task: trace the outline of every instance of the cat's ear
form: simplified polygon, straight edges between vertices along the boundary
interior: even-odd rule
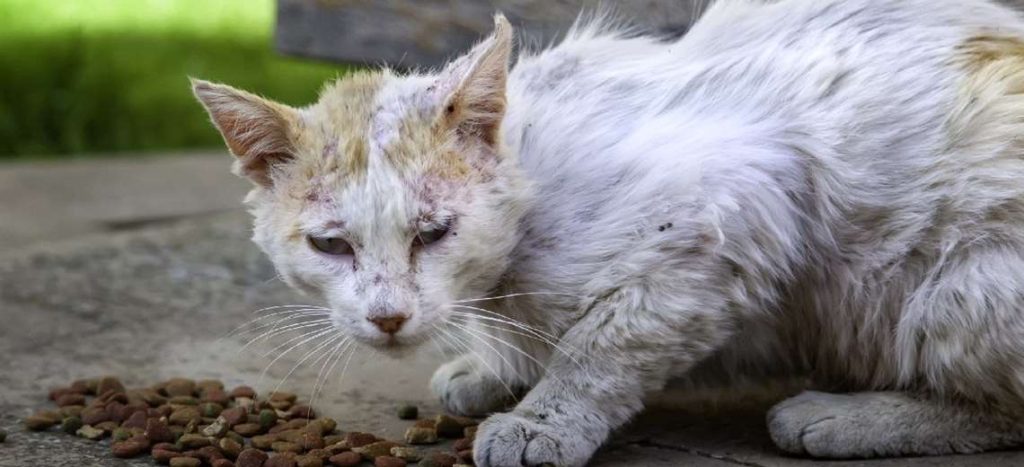
[[[248,178],[259,185],[268,188],[272,186],[272,168],[294,158],[294,149],[290,135],[292,124],[298,117],[295,109],[228,86],[191,78],[193,92],[208,112],[214,124],[222,135],[230,151],[237,158],[234,169],[237,174]]]
[[[442,72],[439,83],[441,93],[440,120],[450,129],[455,129],[461,136],[477,138],[490,146],[496,145],[500,126],[505,113],[506,103],[506,87],[510,57],[513,49],[513,28],[503,15],[496,14],[494,32],[465,55],[454,61]]]

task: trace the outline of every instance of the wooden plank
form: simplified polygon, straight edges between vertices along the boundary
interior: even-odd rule
[[[336,61],[367,64],[384,64],[400,68],[430,67],[441,64],[492,30],[492,15],[497,11],[504,13],[527,41],[544,43],[560,36],[582,11],[594,11],[601,2],[597,0],[278,0],[276,42],[277,49],[284,54]],[[699,6],[707,4],[710,0],[634,0],[615,3],[605,0],[603,7],[613,3],[618,16],[651,31],[680,34],[686,30]]]
[[[276,40],[276,48],[284,54],[341,62],[391,66],[398,68],[432,67],[441,64],[492,30],[492,14],[497,11],[503,12],[516,27],[521,38],[532,43],[545,43],[560,37],[581,11],[591,11],[611,5],[620,17],[647,30],[665,34],[683,34],[696,16],[711,0],[377,0],[278,0]],[[1005,3],[1024,10],[1024,0],[1000,0]]]

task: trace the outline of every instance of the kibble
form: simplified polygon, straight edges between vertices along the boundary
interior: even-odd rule
[[[202,463],[200,459],[195,458],[191,457],[175,457],[170,460],[169,465],[172,467],[200,467]]]
[[[402,459],[408,462],[417,462],[422,459],[422,455],[417,448],[413,447],[396,446],[391,448],[390,452],[391,456]]]
[[[436,430],[432,428],[421,428],[423,427],[412,426],[407,429],[404,439],[409,444],[419,445],[428,444],[434,444],[439,441]]]
[[[357,453],[350,451],[346,451],[330,457],[329,462],[335,466],[340,467],[354,467],[359,465],[362,461],[362,456]]]
[[[375,467],[406,467],[407,463],[405,460],[396,457],[386,456],[381,456],[374,459],[374,463]]]
[[[401,467],[417,462],[423,467],[450,467],[457,462],[472,463],[472,442],[477,421],[443,414],[428,420],[417,420],[419,409],[408,403],[397,408],[398,418],[415,421],[406,434],[408,444],[434,444],[442,437],[457,439],[453,451],[458,457],[437,452],[425,455],[416,448],[380,438],[373,434],[353,431],[338,435],[336,421],[326,417],[317,418],[313,408],[298,399],[294,393],[278,391],[261,400],[249,386],[238,386],[227,393],[220,381],[176,378],[147,387],[126,389],[118,378],[109,377],[77,381],[68,387],[58,387],[49,392],[50,399],[60,410],[39,412],[23,420],[27,429],[42,431],[59,424],[61,431],[94,440],[112,436],[111,455],[121,458],[132,458],[148,454],[158,463],[181,467],[291,467],[356,466],[369,460],[379,467]],[[0,443],[7,436],[0,430]]]
[[[70,416],[63,419],[60,430],[68,434],[74,434],[84,425],[81,418],[74,416]]]
[[[414,420],[418,418],[418,407],[414,405],[408,404],[400,406],[397,412],[398,417],[403,420]]]
[[[268,458],[267,454],[261,450],[249,448],[250,449],[244,449],[239,455],[236,460],[236,467],[261,467]]]

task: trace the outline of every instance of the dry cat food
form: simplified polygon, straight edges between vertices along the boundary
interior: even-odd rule
[[[251,387],[241,386],[227,391],[221,381],[174,378],[149,387],[127,389],[115,376],[75,381],[70,386],[50,390],[49,398],[58,408],[39,412],[23,420],[25,428],[31,431],[58,431],[96,441],[110,439],[111,455],[120,458],[132,458],[150,455],[159,464],[175,467],[349,467],[371,465],[378,467],[403,467],[412,463],[422,467],[449,467],[472,464],[472,442],[478,421],[469,418],[439,415],[433,419],[420,419],[406,432],[404,442],[387,440],[370,433],[340,431],[335,420],[317,416],[314,410],[291,393],[277,391],[261,398]],[[455,440],[451,452],[437,450],[425,453],[420,445],[438,444],[444,438]],[[417,419],[417,406],[402,405],[397,412],[401,419]],[[7,435],[0,430],[0,443]]]

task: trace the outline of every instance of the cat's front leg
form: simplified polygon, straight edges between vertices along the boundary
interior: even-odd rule
[[[475,465],[493,467],[551,464],[562,466],[583,466],[613,431],[642,409],[644,395],[661,389],[674,370],[700,360],[722,344],[728,337],[731,320],[723,303],[703,303],[690,297],[674,297],[675,304],[658,299],[639,289],[622,289],[597,304],[564,335],[560,343],[565,351],[554,354],[546,375],[511,412],[492,416],[480,426],[474,448]]]

